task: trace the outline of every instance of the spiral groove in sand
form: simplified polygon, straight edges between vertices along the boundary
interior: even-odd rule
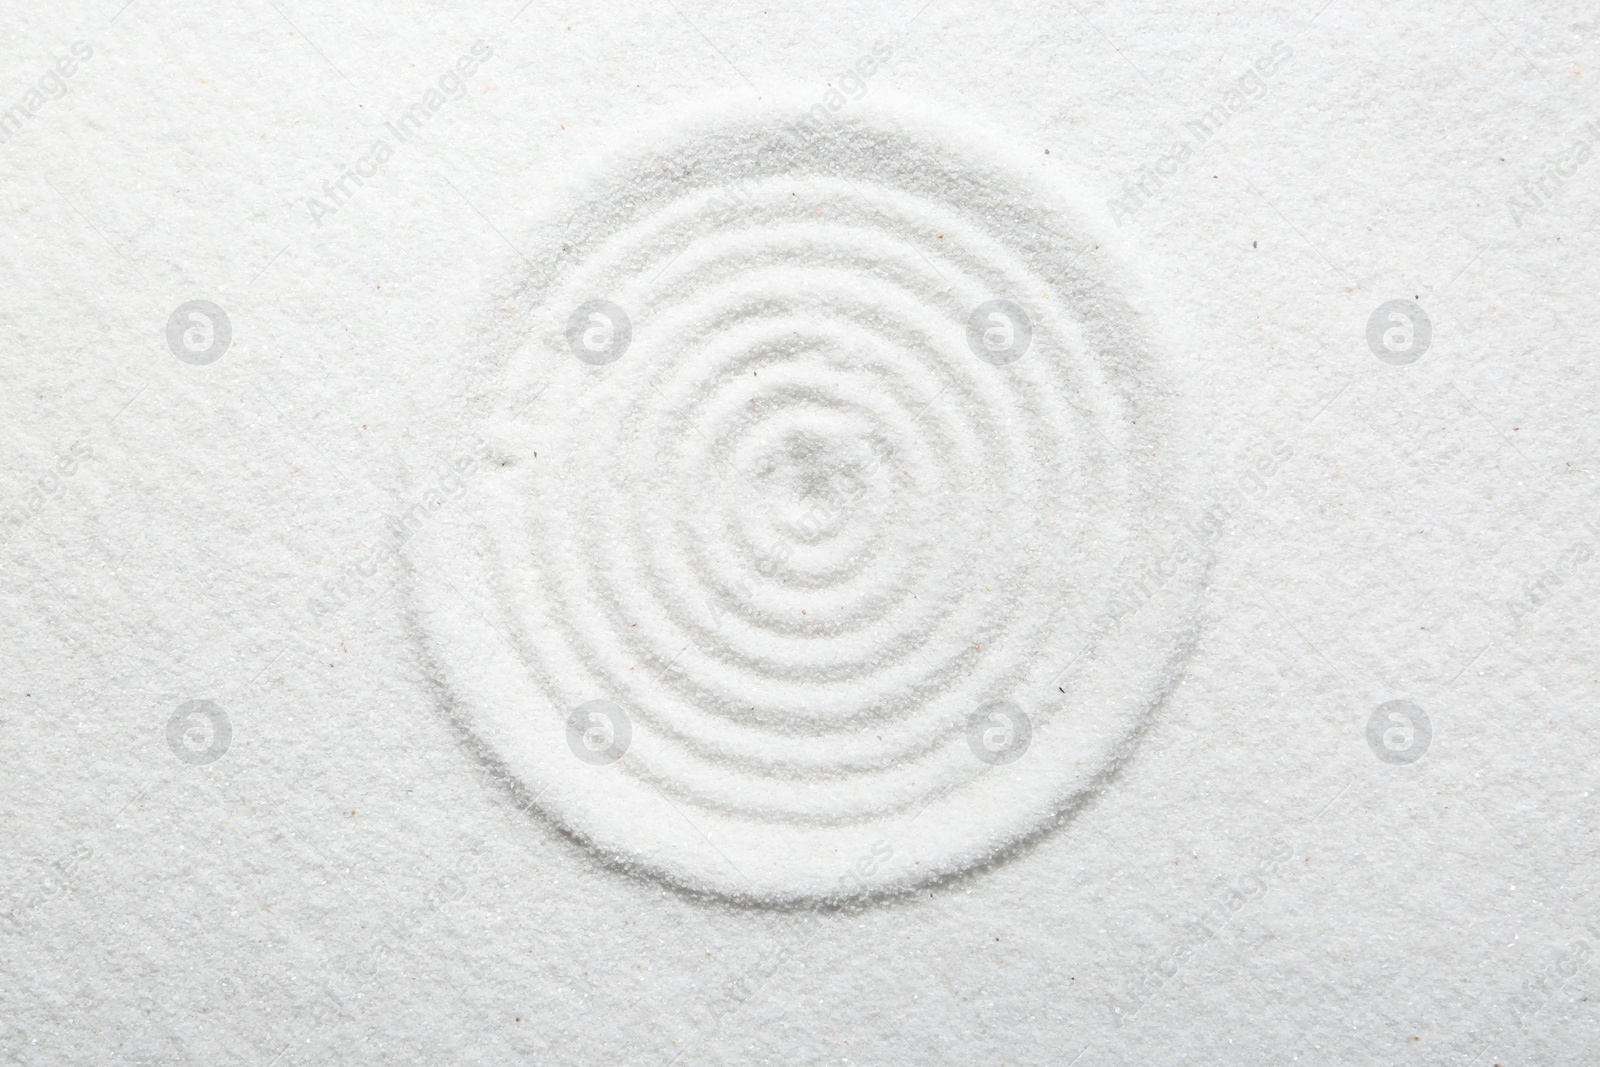
[[[949,130],[866,111],[809,145],[793,144],[774,114],[723,116],[625,156],[573,195],[569,214],[525,243],[552,250],[548,275],[499,302],[519,324],[495,369],[489,435],[498,462],[463,504],[463,517],[415,543],[417,616],[457,712],[489,758],[518,779],[555,820],[607,854],[698,889],[775,901],[899,888],[971,865],[1046,824],[1103,779],[1169,684],[1193,614],[1202,561],[1175,553],[1185,485],[1169,365],[1108,256],[1085,241],[1092,227]],[[628,737],[601,762],[572,758],[585,728],[568,720],[594,700],[621,710]],[[990,759],[973,746],[1019,722],[1027,750]],[[865,880],[854,864],[879,841],[894,853]],[[573,354],[592,328],[597,355]]]

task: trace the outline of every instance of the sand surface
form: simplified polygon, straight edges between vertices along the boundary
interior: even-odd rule
[[[0,103],[0,314],[6,387],[0,394],[0,753],[0,1063],[1052,1064],[1590,1064],[1600,1052],[1591,988],[1600,929],[1597,854],[1595,376],[1596,19],[1584,9],[1334,3],[1297,10],[1028,5],[480,7],[194,7],[112,3],[7,12]]]

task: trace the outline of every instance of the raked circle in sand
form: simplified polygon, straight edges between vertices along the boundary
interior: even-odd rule
[[[762,902],[833,898],[899,891],[991,859],[1060,818],[1107,781],[1172,682],[1191,638],[1206,561],[1180,529],[1193,493],[1177,366],[1090,210],[1007,165],[1015,158],[977,134],[898,106],[860,104],[812,139],[794,134],[792,108],[728,111],[650,132],[576,179],[550,218],[516,235],[534,265],[492,303],[467,377],[493,459],[452,513],[410,544],[416,621],[452,710],[480,753],[559,826],[613,860],[698,890]]]

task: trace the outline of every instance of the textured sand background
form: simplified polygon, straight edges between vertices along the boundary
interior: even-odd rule
[[[1596,834],[1596,562],[1595,183],[1600,167],[1596,16],[1584,9],[1337,1],[1302,9],[930,4],[864,12],[843,5],[386,8],[135,3],[9,9],[0,39],[1,351],[0,597],[4,602],[0,802],[0,1055],[18,1063],[1372,1063],[1591,1063],[1595,1057]],[[998,162],[1087,211],[1166,330],[1165,354],[1183,368],[1211,567],[1195,645],[1129,761],[1070,818],[996,861],[898,895],[814,910],[740,903],[628,868],[557,829],[535,794],[500,779],[451,716],[450,685],[420,635],[404,561],[377,548],[412,507],[439,501],[435,534],[468,517],[486,480],[471,357],[486,308],[551,249],[522,244],[577,197],[601,152],[651,145],[706,108],[786,108],[795,99],[855,113],[898,101],[1007,146]]]

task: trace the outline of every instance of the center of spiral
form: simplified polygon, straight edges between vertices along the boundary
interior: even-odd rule
[[[868,438],[860,434],[845,436],[815,427],[788,428],[758,454],[754,478],[778,523],[796,543],[815,544],[837,536],[871,490],[877,465]]]

